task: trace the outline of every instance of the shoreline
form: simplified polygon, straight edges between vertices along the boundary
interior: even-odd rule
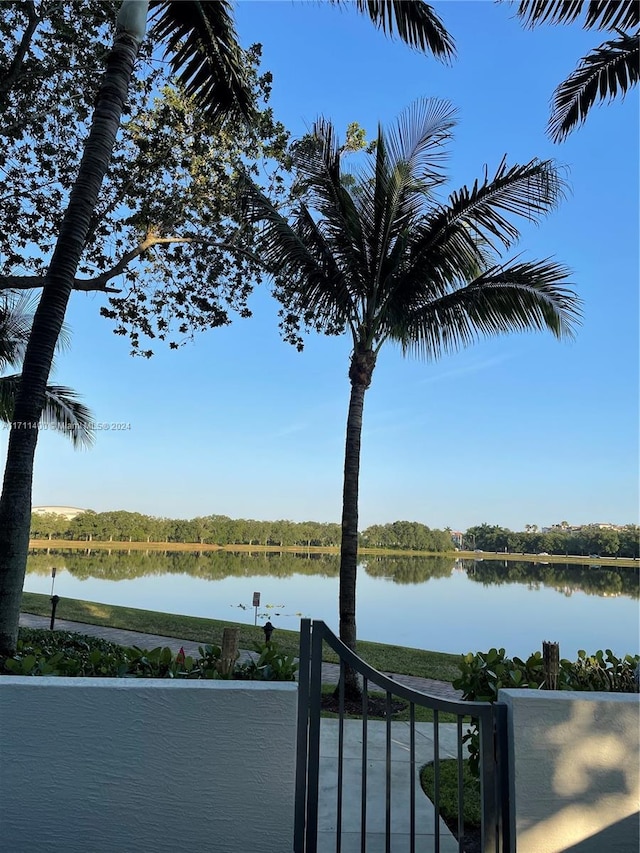
[[[45,551],[53,549],[62,549],[84,551],[100,550],[166,552],[190,552],[197,553],[222,551],[253,554],[276,553],[311,554],[339,554],[339,547],[299,546],[228,545],[168,542],[139,542],[94,540],[90,541],[46,539],[32,539],[29,543],[29,550]],[[358,548],[359,555],[409,557],[444,557],[456,560],[485,560],[516,561],[547,564],[556,563],[633,568],[640,567],[640,560],[626,557],[589,557],[577,555],[529,554],[482,551],[458,551],[436,552],[384,549]]]

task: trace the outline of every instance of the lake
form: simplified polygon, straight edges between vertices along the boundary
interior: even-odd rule
[[[505,648],[508,655],[523,656],[541,648],[543,640],[559,641],[561,657],[574,658],[581,647],[589,652],[610,647],[616,655],[639,652],[638,569],[491,560],[465,561],[442,557],[394,557],[364,557],[359,564],[357,586],[357,631],[361,639],[455,653],[484,651],[493,646]],[[51,595],[52,588],[60,596],[172,613],[252,623],[256,617],[252,604],[253,592],[261,592],[258,625],[269,619],[276,628],[298,629],[300,617],[323,619],[337,633],[338,557],[334,555],[277,553],[101,551],[37,551],[30,554],[24,590]],[[57,568],[55,582],[51,577],[51,567]]]

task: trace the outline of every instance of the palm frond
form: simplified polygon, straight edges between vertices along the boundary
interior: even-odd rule
[[[79,396],[74,390],[64,386],[48,385],[46,389],[45,403],[40,423],[49,425],[65,434],[71,441],[75,448],[89,447],[94,443],[95,437],[92,425],[94,419],[91,411],[79,401]],[[0,376],[0,420],[8,424],[12,421],[16,398],[20,381],[20,374]]]
[[[358,300],[364,288],[360,270],[353,262],[353,254],[349,252],[342,256],[336,250],[336,246],[328,242],[320,226],[315,220],[306,206],[300,203],[295,220],[295,230],[302,243],[310,248],[323,274],[298,278],[292,300],[290,290],[286,301],[291,304],[297,301],[302,313],[314,318],[314,325],[322,327],[343,328],[358,314]]]
[[[165,55],[189,96],[193,97],[208,116],[215,119],[231,112],[250,122],[255,116],[255,106],[251,88],[245,76],[242,50],[238,42],[229,0],[217,0],[210,2],[203,0],[150,0],[153,26],[151,36],[166,45]]]
[[[606,42],[582,59],[576,69],[556,90],[553,97],[552,112],[548,127],[549,135],[554,142],[562,141],[576,127],[584,122],[589,111],[597,101],[611,100],[619,95],[623,97],[631,87],[637,84],[640,74],[640,33],[632,36],[621,33],[617,39]]]
[[[584,27],[588,29],[593,28],[601,30],[627,29],[640,25],[640,4],[635,0],[591,0],[588,5]]]
[[[332,123],[320,117],[314,124],[310,135],[296,152],[294,159],[297,174],[296,183],[301,197],[308,208],[313,210],[319,222],[324,237],[331,245],[331,249],[343,270],[349,270],[355,281],[366,275],[369,260],[358,206],[348,188],[344,185],[341,156],[343,150]]]
[[[248,175],[239,175],[236,190],[243,218],[249,225],[261,225],[261,230],[257,254],[266,271],[272,275],[277,275],[284,263],[289,263],[295,258],[306,274],[312,275],[317,269],[317,264],[315,259],[286,220],[279,212],[264,193],[253,182]]]
[[[640,22],[640,4],[633,0],[520,0],[516,13],[528,27],[543,23],[560,24],[574,23],[585,11],[584,29],[624,29],[637,26]]]
[[[436,359],[442,354],[456,351],[472,343],[480,336],[493,336],[512,332],[549,330],[558,338],[572,337],[580,318],[579,299],[567,285],[569,272],[565,266],[548,260],[528,262],[514,260],[505,265],[495,266],[483,272],[473,280],[434,300],[416,305],[403,323],[397,322],[389,331],[389,336],[399,341],[405,350],[428,359]]]
[[[256,251],[266,270],[280,283],[285,282],[277,293],[279,298],[308,316],[315,312],[319,322],[325,322],[335,326],[343,326],[353,309],[348,278],[343,272],[335,254],[335,247],[329,245],[324,234],[303,202],[299,200],[293,225],[286,220],[248,176],[242,176],[238,183],[238,193],[244,216],[249,223],[260,225]]]
[[[356,6],[361,13],[368,15],[372,22],[386,34],[391,35],[397,32],[399,38],[409,45],[423,52],[430,52],[437,58],[448,61],[455,57],[455,48],[453,39],[432,7],[422,0],[356,0]],[[332,0],[335,4],[346,5],[346,0]]]
[[[27,294],[5,293],[0,298],[0,369],[10,366],[15,367],[22,363],[33,320],[33,314],[37,305],[37,300],[32,296]]]
[[[15,400],[18,384],[19,376],[9,375],[10,376],[0,377],[0,421],[6,424],[10,424],[13,420],[13,414],[15,406]]]
[[[448,204],[440,212],[449,222],[462,220],[481,237],[489,241],[493,238],[498,239],[508,249],[519,236],[519,229],[503,214],[520,217],[530,222],[536,222],[553,210],[564,197],[565,187],[555,164],[550,160],[540,160],[535,158],[525,165],[507,166],[506,157],[502,159],[491,179],[486,166],[483,182],[476,180],[471,188],[464,187],[450,194]]]
[[[379,128],[372,168],[357,175],[357,190],[354,198],[366,244],[370,268],[378,279],[387,275],[396,263],[399,245],[418,224],[432,190],[444,181],[442,165],[447,156],[446,143],[451,139],[451,131],[455,124],[455,111],[449,102],[436,99],[420,99],[400,115],[397,125],[389,129]]]
[[[53,425],[56,429],[63,429],[75,448],[89,447],[95,442],[95,435],[92,425],[94,418],[92,412],[83,404],[79,400],[79,395],[72,389],[66,386],[48,385],[46,390],[45,403],[41,419],[41,423]]]
[[[24,292],[8,290],[0,295],[0,370],[9,367],[17,368],[22,364],[30,334],[34,315],[38,305],[39,297],[28,292]],[[66,323],[61,329],[56,346],[57,351],[66,350],[70,344],[70,332]]]
[[[435,292],[444,293],[455,278],[461,275],[468,277],[476,269],[490,264],[492,255],[500,254],[496,241],[508,249],[519,237],[519,230],[509,217],[518,216],[534,222],[555,208],[564,194],[564,185],[553,162],[535,159],[524,165],[509,166],[503,158],[491,180],[486,169],[483,182],[476,181],[471,189],[464,187],[450,194],[447,204],[437,205],[427,212],[414,232],[403,277],[404,282],[410,290],[427,276]]]
[[[521,18],[526,26],[532,27],[538,24],[549,23],[553,24],[564,23],[571,23],[579,18],[585,7],[587,0],[519,0],[516,15]]]
[[[588,5],[584,28],[592,28],[603,30],[625,29],[635,27],[640,24],[640,4],[635,0],[591,0]]]
[[[430,183],[437,185],[443,182],[442,166],[448,157],[447,143],[452,139],[452,130],[456,124],[457,111],[449,101],[435,98],[419,98],[400,114],[395,126],[385,129],[384,138],[391,162],[395,166],[400,163],[406,164],[416,182],[423,182],[426,188]]]

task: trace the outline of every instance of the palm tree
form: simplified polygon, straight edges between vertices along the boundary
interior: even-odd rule
[[[232,114],[249,123],[254,113],[250,91],[242,72],[242,52],[237,41],[228,0],[201,1],[197,0],[123,0],[118,14],[115,40],[106,61],[106,69],[96,100],[91,129],[45,281],[25,355],[21,380],[15,405],[15,421],[37,425],[43,410],[47,383],[54,352],[63,323],[78,263],[86,240],[99,191],[111,157],[134,66],[145,32],[148,12],[151,8],[154,24],[151,35],[165,44],[173,68],[187,91],[210,117]],[[34,455],[37,441],[37,429],[11,429],[0,506],[0,653],[14,650],[17,638],[19,613],[28,549]],[[369,15],[374,24],[390,34],[397,30],[399,37],[410,45],[446,59],[453,55],[452,41],[432,8],[421,0],[355,0],[358,10]],[[19,72],[19,61],[11,74]]]
[[[441,165],[456,120],[449,102],[422,99],[405,112],[392,132],[379,128],[375,150],[364,167],[351,174],[342,167],[343,151],[330,122],[320,119],[309,138],[300,143],[295,161],[298,199],[288,220],[248,178],[241,179],[240,194],[248,222],[261,223],[258,254],[275,281],[275,294],[282,303],[290,337],[296,338],[298,322],[329,334],[349,333],[353,344],[349,368],[351,388],[345,443],[339,602],[341,639],[353,650],[356,645],[355,615],[360,451],[364,400],[383,343],[397,342],[405,353],[433,360],[472,343],[478,336],[547,328],[558,338],[570,336],[579,313],[575,294],[565,286],[568,271],[552,261],[501,260],[502,251],[509,248],[520,235],[508,217],[513,214],[534,222],[553,208],[562,195],[563,185],[551,161],[533,160],[525,165],[508,166],[503,158],[495,174],[451,193],[446,201],[437,201],[436,190],[444,180]]]
[[[576,127],[584,122],[590,110],[596,102],[625,95],[628,90],[637,83],[640,76],[640,30],[630,33],[624,31],[640,26],[640,4],[635,0],[553,0],[519,0],[517,14],[530,27],[542,23],[571,23],[585,13],[584,28],[614,31],[617,37],[605,42],[581,59],[576,69],[555,89],[548,129],[549,135],[554,142],[560,142]]]
[[[80,402],[76,391],[65,386],[55,385],[47,385],[45,395],[45,403],[39,426],[49,426],[64,433],[76,448],[91,446],[94,440],[94,433],[91,427],[93,416],[89,409]],[[33,301],[24,295],[15,295],[6,292],[0,298],[0,371],[8,367],[19,368],[22,361],[33,319]],[[14,423],[15,402],[21,378],[19,373],[0,376],[0,420],[7,424]],[[66,345],[66,338],[63,333],[59,340],[60,345]]]

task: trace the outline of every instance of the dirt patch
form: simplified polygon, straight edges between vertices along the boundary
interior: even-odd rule
[[[463,853],[482,853],[482,849],[481,828],[472,827],[465,828],[465,832],[462,838],[462,847]],[[453,835],[458,841],[458,831],[457,822],[444,820]]]
[[[385,698],[368,697],[367,715],[371,718],[376,718],[385,719],[387,712],[387,703]],[[362,699],[355,700],[351,700],[345,697],[344,702],[344,710],[345,716],[353,716],[362,717]],[[322,698],[321,707],[323,711],[339,714],[340,710],[339,702],[338,698],[332,695],[324,695]],[[391,702],[391,717],[407,709],[407,703],[395,700]]]

